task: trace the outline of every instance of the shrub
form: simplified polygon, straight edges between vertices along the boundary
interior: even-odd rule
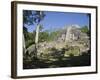
[[[76,56],[80,54],[80,48],[77,46],[72,46],[70,47],[69,47],[68,51],[65,51],[64,56]]]
[[[26,43],[26,47],[27,49],[30,45],[34,44],[33,40],[29,40],[24,43]]]

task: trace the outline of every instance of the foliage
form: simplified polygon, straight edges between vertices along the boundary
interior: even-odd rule
[[[33,40],[28,40],[24,43],[26,43],[26,47],[27,49],[30,45],[34,44]]]
[[[29,25],[33,24],[33,16],[32,18],[33,14],[31,10],[23,10],[23,23]]]
[[[85,33],[89,34],[89,31],[87,26],[85,26],[81,28],[81,30],[84,34]]]
[[[80,51],[80,48],[77,46],[72,46],[67,49],[69,50],[66,50],[64,55],[67,56],[74,56],[79,55]]]
[[[45,32],[40,32],[39,37],[39,42],[41,42],[48,41],[49,37],[49,36],[48,32],[44,31]]]
[[[59,29],[58,31],[54,31],[50,32],[49,39],[49,41],[52,41],[57,39],[60,34],[60,33]]]
[[[26,27],[23,27],[23,31],[25,40],[28,40],[28,32]]]
[[[35,23],[39,24],[41,20],[42,21],[44,19],[45,15],[43,11],[35,11],[34,16],[33,18]]]
[[[37,11],[27,10],[23,10],[23,23],[29,25],[31,25],[35,23],[39,23],[42,19],[43,21],[43,19],[45,16],[44,12],[42,11]]]
[[[43,25],[40,25],[39,27],[40,33],[43,29]]]
[[[25,42],[26,48],[30,46],[30,45],[35,43],[35,32],[31,33],[32,32],[25,32],[24,30]]]

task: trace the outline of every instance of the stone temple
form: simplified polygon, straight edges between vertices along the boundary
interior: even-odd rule
[[[87,38],[88,40],[88,37],[86,33],[82,33],[80,29],[80,26],[78,25],[69,25],[71,26],[66,26],[62,31],[61,35],[59,36],[58,40],[61,41],[61,40],[67,42],[71,41],[75,41],[76,39],[76,41],[82,38],[86,39]]]

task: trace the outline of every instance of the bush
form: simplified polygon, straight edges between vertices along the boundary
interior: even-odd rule
[[[81,32],[85,33],[89,35],[89,31],[87,26],[85,26],[81,28]]]
[[[80,48],[77,46],[72,46],[68,48],[68,51],[65,51],[64,56],[76,56],[80,54]]]
[[[26,43],[26,47],[27,49],[30,45],[34,44],[33,40],[29,40],[24,43]]]

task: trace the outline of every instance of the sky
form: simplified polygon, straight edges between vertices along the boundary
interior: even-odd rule
[[[41,22],[41,23],[43,26],[44,30],[49,30],[60,29],[66,26],[67,27],[69,25],[75,25],[73,24],[78,25],[81,27],[86,26],[88,26],[89,21],[88,18],[87,14],[85,13],[78,13],[64,12],[55,12],[47,11],[49,12],[46,11],[44,12],[46,16],[44,18]],[[31,26],[27,26],[28,32],[31,32],[36,29],[36,25],[29,25]]]

